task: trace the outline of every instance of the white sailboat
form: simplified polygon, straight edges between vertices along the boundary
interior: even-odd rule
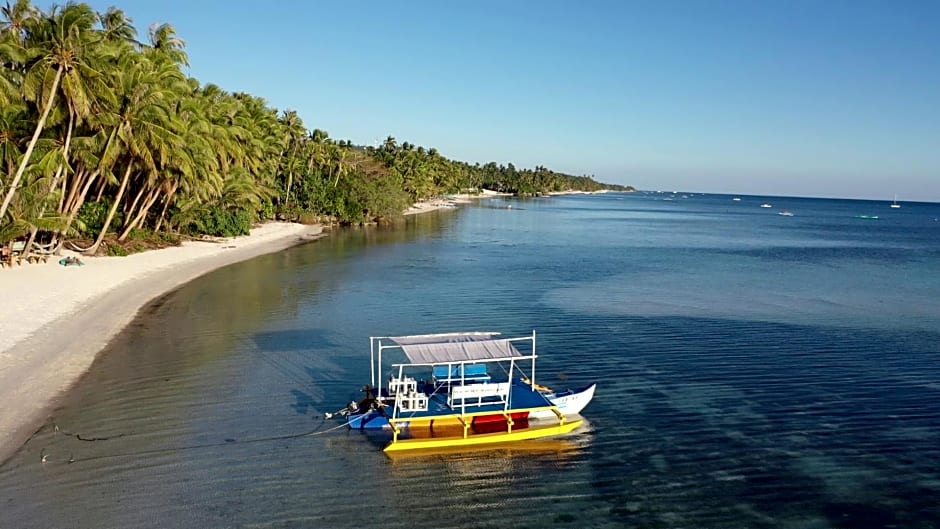
[[[897,195],[895,195],[894,200],[890,207],[896,209],[901,207],[901,205],[897,203]]]

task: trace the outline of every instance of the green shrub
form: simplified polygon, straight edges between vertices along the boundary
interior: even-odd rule
[[[129,252],[123,247],[119,245],[114,245],[110,244],[106,246],[106,252],[108,256],[121,256],[121,257],[129,255]]]
[[[241,209],[227,209],[216,206],[204,210],[186,226],[186,231],[192,234],[209,235],[223,237],[230,237],[249,234],[252,222],[252,216],[249,211]]]
[[[109,210],[113,204],[113,200],[109,198],[102,198],[102,200],[95,202],[86,202],[81,206],[77,215],[77,220],[74,224],[79,234],[89,236],[97,235],[102,229]],[[123,212],[117,211],[112,221],[111,226],[120,226],[124,224]]]

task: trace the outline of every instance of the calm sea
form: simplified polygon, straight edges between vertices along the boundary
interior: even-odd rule
[[[154,302],[111,344],[42,429],[0,471],[0,528],[275,527],[790,528],[940,528],[940,204],[905,203],[897,210],[883,202],[767,197],[636,193],[518,200],[498,199],[412,218],[397,227],[344,230],[313,243],[218,270]],[[596,400],[583,412],[588,425],[569,438],[480,451],[388,458],[376,439],[324,422],[323,413],[341,408],[368,379],[368,336],[458,331],[497,330],[512,334],[538,333],[540,382],[560,387],[598,382]]]

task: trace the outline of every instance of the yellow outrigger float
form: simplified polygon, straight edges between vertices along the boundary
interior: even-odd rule
[[[386,452],[476,446],[543,438],[570,433],[583,423],[580,419],[570,420],[549,397],[548,389],[535,383],[535,334],[517,338],[504,338],[494,332],[466,332],[441,334],[370,338],[372,383],[365,388],[366,398],[359,403],[353,402],[340,412],[352,429],[390,429],[392,438],[385,448]],[[409,362],[391,364],[391,374],[385,380],[377,374],[383,371],[382,358],[390,349],[403,354]],[[585,394],[588,401],[594,392],[593,384]],[[573,409],[580,410],[586,402]]]
[[[431,422],[452,420],[456,419],[462,430],[462,436],[424,437],[417,436],[405,439],[399,439],[402,428],[398,427],[394,418],[389,421],[392,427],[393,439],[384,449],[385,453],[406,450],[429,449],[459,446],[474,446],[534,439],[560,435],[569,433],[581,425],[582,420],[578,419],[570,421],[554,406],[541,408],[557,413],[558,423],[553,425],[537,426],[526,425],[522,428],[513,428],[517,425],[510,412],[502,414],[507,430],[485,433],[471,433],[473,418],[479,416],[491,416],[492,412],[484,412],[440,417],[428,422],[427,427],[431,428]],[[420,422],[409,421],[409,428],[413,431],[420,426],[426,426]],[[539,411],[538,407],[526,410],[517,410],[512,413]]]

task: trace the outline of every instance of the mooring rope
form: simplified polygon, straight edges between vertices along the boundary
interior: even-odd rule
[[[296,434],[289,434],[256,438],[240,441],[228,437],[222,442],[208,443],[178,447],[153,449],[135,452],[109,454],[79,459],[75,459],[74,454],[70,454],[69,463],[89,461],[122,457],[129,457],[169,453],[237,444],[250,444],[318,436],[326,434],[348,426],[350,421],[345,422],[325,430],[321,430],[326,420],[322,417],[320,424],[313,430]],[[87,442],[107,441],[123,437],[124,433],[107,437],[84,437],[78,433],[66,431],[54,424],[54,430],[56,434],[61,434]],[[41,452],[41,458],[44,463],[48,455],[44,447]]]

